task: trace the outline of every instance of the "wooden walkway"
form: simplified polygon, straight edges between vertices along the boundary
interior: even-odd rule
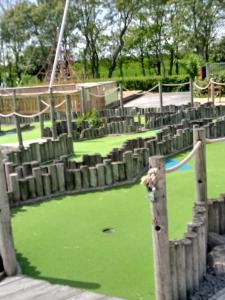
[[[51,284],[45,281],[31,278],[21,275],[6,278],[0,282],[0,300],[33,300],[31,299],[39,300],[65,300],[63,299],[72,300],[119,300],[119,298],[107,296],[96,294],[91,292],[62,285],[55,284]]]

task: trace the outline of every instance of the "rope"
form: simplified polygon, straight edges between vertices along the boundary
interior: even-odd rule
[[[144,95],[152,91],[157,88],[158,88],[159,85],[158,84],[156,85],[150,89],[146,91],[145,92],[141,91],[137,93],[132,94],[132,96],[138,95],[142,94],[140,95]],[[127,91],[131,91],[130,90],[123,88]]]
[[[33,118],[39,116],[49,109],[49,106],[47,107],[41,111],[35,114],[31,115],[25,115],[15,112],[12,114],[19,116],[19,117],[28,118]]]
[[[57,108],[63,105],[66,101],[65,99],[64,101],[63,101],[59,104],[54,107],[55,108]]]
[[[189,82],[184,82],[186,83],[174,84],[162,84],[162,86],[169,86],[173,87],[174,86],[181,86],[188,85],[191,83]]]
[[[147,175],[142,177],[141,180],[141,184],[142,184],[152,189],[152,191],[154,191],[158,181],[158,169],[156,168],[152,168],[148,171]]]
[[[220,142],[224,142],[225,141],[225,137],[221,138],[213,139],[206,139],[206,143],[209,144]]]
[[[218,85],[225,86],[225,83],[222,83],[216,82],[212,80],[211,79],[211,83],[216,84],[214,85]]]
[[[0,114],[0,117],[10,117],[14,115],[14,113],[11,113],[7,114]]]
[[[193,85],[194,83],[194,86],[200,90],[204,90],[208,88],[209,87],[211,82],[208,83],[207,86],[203,87],[201,87],[196,83],[194,81]]]
[[[203,143],[200,141],[198,141],[195,145],[191,152],[190,152],[186,158],[185,158],[180,162],[174,166],[170,168],[166,169],[166,173],[170,173],[177,170],[184,165],[190,160],[201,145]]]
[[[43,100],[40,101],[45,105],[49,107],[50,105],[46,102]]]
[[[91,96],[98,97],[100,98],[105,97],[105,93],[103,94],[96,94],[89,92],[90,97]],[[113,91],[112,89],[110,93],[107,93],[107,96],[113,94],[117,91],[118,91],[118,88],[115,88]]]

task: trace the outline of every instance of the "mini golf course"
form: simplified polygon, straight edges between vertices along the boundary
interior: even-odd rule
[[[145,188],[138,183],[101,192],[95,192],[61,198],[29,206],[25,206],[12,211],[13,217],[13,230],[18,259],[25,274],[33,277],[45,279],[55,283],[67,284],[75,287],[89,289],[97,292],[133,300],[142,299],[154,299],[153,261],[151,243],[151,226],[150,207]],[[185,231],[186,225],[191,219],[194,198],[193,161],[182,170],[167,175],[167,192],[169,215],[169,223],[170,239],[179,239]],[[207,145],[208,197],[215,197],[224,191],[225,166],[221,165],[225,152],[225,143]],[[74,143],[78,158],[84,153],[104,153],[117,146],[130,136],[124,135]],[[180,160],[188,153],[184,153],[173,158],[172,164]]]

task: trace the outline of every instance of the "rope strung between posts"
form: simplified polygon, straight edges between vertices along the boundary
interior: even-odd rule
[[[23,118],[33,118],[39,116],[45,112],[49,109],[49,106],[47,107],[41,111],[35,114],[29,115],[25,115],[15,112],[13,114]]]
[[[66,101],[67,100],[63,100],[61,103],[53,107],[56,108],[57,108],[63,105]],[[40,101],[45,105],[48,106],[49,109],[50,105],[46,102],[43,100]]]
[[[146,176],[143,176],[141,179],[141,184],[145,185],[146,186],[150,189],[153,193],[156,188],[157,183],[159,179],[158,176],[158,169],[156,168],[150,168]],[[201,140],[200,142],[199,140],[195,145],[191,152],[188,154],[186,158],[185,158],[180,162],[174,166],[165,170],[166,173],[170,173],[175,171],[177,170],[184,165],[192,158],[195,153],[199,148],[202,144]]]
[[[207,137],[206,142],[208,144],[210,144],[220,142],[225,142],[225,137],[221,138],[213,139],[208,139]]]
[[[132,96],[139,95],[144,95],[152,91],[157,88],[158,88],[159,85],[158,84],[156,85],[150,89],[146,91],[145,92],[141,91],[137,93],[132,94]],[[129,89],[123,88],[125,91],[131,91]]]
[[[100,98],[105,97],[105,93],[103,94],[95,94],[90,92],[88,93],[90,96],[99,97]],[[116,88],[112,90],[110,90],[110,93],[107,93],[107,96],[111,95],[112,94],[113,94],[119,90],[118,86],[117,88]],[[105,92],[107,92],[106,90]]]
[[[211,83],[216,84],[214,85],[218,85],[225,86],[225,83],[216,82],[212,80],[211,79]]]
[[[204,87],[199,86],[198,84],[194,82],[193,84],[196,88],[200,90],[204,90],[208,88],[210,86],[211,82],[210,82]]]
[[[188,154],[186,158],[185,158],[180,162],[174,166],[170,168],[166,169],[166,173],[170,173],[175,171],[177,170],[184,165],[190,160],[201,145],[203,143],[200,141],[198,141],[195,145],[191,152]]]
[[[183,86],[188,85],[191,83],[189,82],[184,82],[186,83],[174,84],[170,83],[172,84],[162,84],[162,86],[168,86],[169,88],[169,86],[173,87],[178,86]]]
[[[0,117],[12,117],[14,114],[15,113],[3,114],[0,113]]]
[[[31,118],[39,116],[49,109],[49,106],[47,107],[41,111],[35,114],[30,115],[26,115],[15,112],[13,112],[9,114],[0,114],[0,117],[11,117],[16,115],[17,116],[24,118]]]
[[[65,104],[66,100],[63,101],[59,104],[54,107],[54,108],[58,108],[64,104]]]

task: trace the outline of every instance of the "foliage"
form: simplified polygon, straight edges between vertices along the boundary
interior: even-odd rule
[[[199,69],[201,65],[202,60],[201,59],[198,55],[192,54],[188,54],[190,55],[187,55],[183,63],[183,66],[186,71],[187,74],[193,79],[198,75]]]
[[[122,83],[123,87],[127,89],[144,90],[148,90],[158,84],[159,80],[163,79],[162,80],[163,83],[184,83],[189,81],[189,77],[184,75],[185,76],[170,76],[162,79],[160,76],[143,77],[131,78],[126,78],[122,80],[117,80],[117,83]],[[163,91],[167,92],[171,91],[182,90],[187,90],[190,88],[187,86],[185,86],[181,88],[173,87],[163,87]]]
[[[64,35],[62,42],[60,63],[67,57],[72,65],[76,59],[82,64],[79,72],[83,74],[83,79],[106,77],[112,78],[117,76],[124,77],[128,76],[126,70],[131,63],[136,60],[136,67],[132,75],[153,76],[157,75],[163,78],[173,74],[180,75],[184,66],[189,76],[194,78],[197,74],[200,59],[203,63],[213,60],[220,61],[225,59],[224,52],[224,36],[218,41],[217,30],[225,16],[225,8],[224,1],[214,0],[197,1],[193,0],[133,0],[129,1],[123,0],[71,0]],[[62,18],[65,1],[51,0],[6,0],[0,7],[1,18],[0,23],[0,83],[9,86],[23,83],[22,75],[26,74],[36,76],[43,81],[44,76],[39,74],[40,69],[45,73],[50,74],[53,62],[58,34]]]
[[[77,118],[77,122],[79,126],[82,122],[83,121],[88,121],[88,122],[92,127],[97,128],[101,127],[104,123],[104,119],[99,117],[97,112],[96,111],[93,111],[89,112],[83,115],[81,115]]]

